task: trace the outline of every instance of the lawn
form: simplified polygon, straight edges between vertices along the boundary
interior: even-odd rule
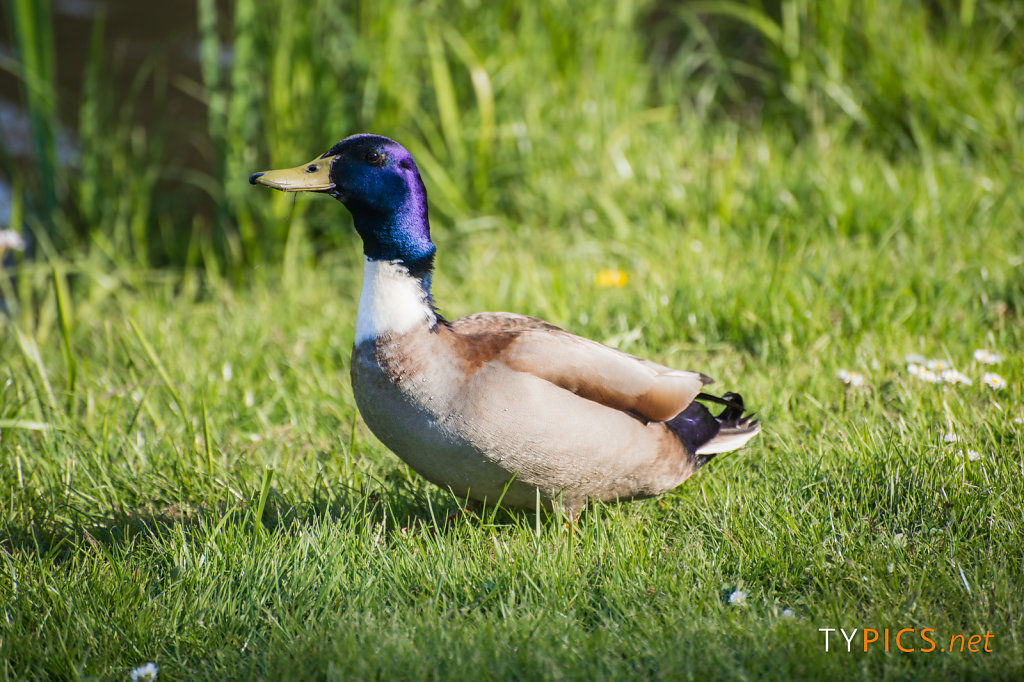
[[[454,9],[427,3],[375,2],[344,13],[323,1],[299,10],[239,0],[226,31],[236,36],[234,66],[216,71],[215,29],[202,29],[213,167],[183,187],[170,149],[162,162],[147,141],[166,134],[128,125],[101,139],[96,132],[104,106],[80,103],[81,158],[71,170],[41,163],[25,173],[25,205],[16,212],[37,245],[34,256],[15,254],[4,272],[0,351],[0,678],[126,679],[134,668],[153,661],[161,679],[1021,679],[1024,675],[1024,111],[1024,11],[1012,3],[782,4],[774,9],[729,2],[702,3],[700,14],[653,3],[574,11],[558,2]],[[366,430],[347,377],[361,273],[361,252],[344,207],[325,196],[286,197],[247,186],[249,172],[301,163],[360,129],[393,136],[412,150],[425,177],[438,256],[433,295],[446,318],[493,309],[527,313],[631,353],[715,377],[714,389],[742,391],[765,431],[740,452],[719,456],[680,488],[649,501],[587,508],[574,528],[547,514],[470,509],[410,471]],[[212,2],[199,1],[200,16],[214,22]]]

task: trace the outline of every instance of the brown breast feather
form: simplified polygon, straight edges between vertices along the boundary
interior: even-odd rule
[[[445,330],[452,335],[453,347],[464,363],[465,371],[471,374],[487,362],[499,362],[516,371],[529,373],[585,398],[615,409],[632,412],[650,421],[663,421],[673,418],[687,407],[710,379],[698,373],[679,371],[626,354],[593,341],[573,335],[553,325],[534,318],[506,313],[480,313],[446,324]]]

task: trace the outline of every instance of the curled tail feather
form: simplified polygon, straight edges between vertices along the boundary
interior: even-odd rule
[[[761,428],[759,421],[753,419],[753,414],[744,414],[744,405],[742,397],[735,393],[726,393],[720,397],[700,393],[698,399],[725,405],[720,414],[715,416],[702,404],[696,401],[692,403],[681,413],[665,423],[677,436],[690,454],[694,467],[698,468],[718,454],[738,449],[760,432]]]

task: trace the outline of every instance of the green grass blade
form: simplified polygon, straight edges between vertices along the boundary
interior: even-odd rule
[[[57,410],[57,406],[48,376],[48,373],[35,338],[26,334],[20,329],[15,329],[16,337],[23,356],[34,371],[30,376],[36,387],[37,397],[44,414],[54,414]]]
[[[70,415],[73,411],[78,369],[77,360],[72,350],[71,331],[71,306],[65,283],[63,278],[54,266],[52,270],[52,278],[57,306],[60,329],[61,342],[67,375],[67,410]]]
[[[201,401],[204,447],[206,458],[208,471],[213,471],[213,452],[212,441],[209,426],[208,414],[205,400]]]
[[[462,136],[458,104],[444,45],[440,36],[431,31],[427,31],[425,36],[438,115],[449,155],[456,166],[463,166],[466,162],[466,155]]]
[[[47,431],[55,428],[51,423],[20,419],[0,419],[0,429],[16,429],[34,431]]]
[[[193,428],[179,391],[156,352],[133,320],[129,319],[128,323],[144,352],[177,406],[179,415],[189,434],[191,436]]]
[[[266,533],[266,529],[262,521],[266,503],[268,498],[275,470],[274,468],[269,466],[264,468],[258,503],[254,517],[254,523],[261,535]]]

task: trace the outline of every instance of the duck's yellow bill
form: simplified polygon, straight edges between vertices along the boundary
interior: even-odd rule
[[[290,169],[272,170],[253,174],[249,179],[251,184],[260,184],[283,191],[324,191],[334,189],[335,185],[330,178],[330,172],[331,164],[338,156],[317,157],[311,162]]]

